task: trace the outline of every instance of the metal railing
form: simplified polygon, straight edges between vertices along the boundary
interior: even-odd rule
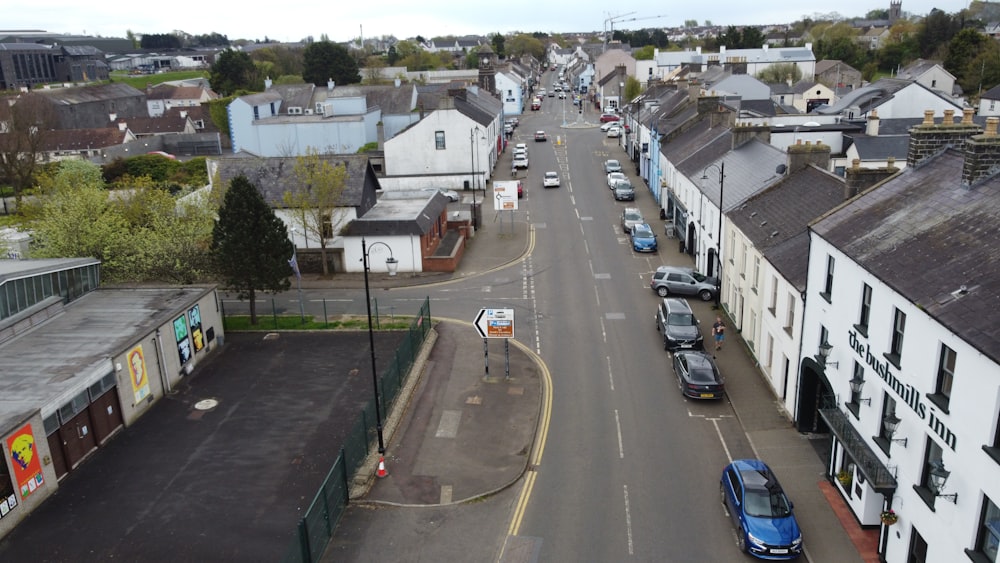
[[[857,469],[862,472],[872,488],[876,491],[883,494],[891,494],[897,487],[897,482],[892,473],[880,460],[850,422],[844,413],[836,408],[821,408],[819,412],[821,416],[835,435],[849,456],[855,461]]]

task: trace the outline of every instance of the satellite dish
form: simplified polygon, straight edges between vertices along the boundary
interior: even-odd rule
[[[785,164],[780,164],[776,167],[775,171],[777,174],[782,175],[787,171],[787,165]]]

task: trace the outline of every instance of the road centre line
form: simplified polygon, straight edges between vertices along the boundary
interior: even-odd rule
[[[628,549],[629,555],[634,555],[631,521],[629,498],[627,485],[624,485],[624,499],[626,522],[626,526],[628,542]]]
[[[611,360],[610,356],[606,356],[607,361],[608,365],[608,373],[610,386],[610,390],[613,391],[615,390],[614,384],[614,380],[612,371],[611,366]]]
[[[715,429],[724,450],[728,462],[732,462],[733,458],[722,434],[718,423],[719,419],[717,418],[709,418],[713,425]]]
[[[619,452],[619,458],[622,459],[624,458],[623,444],[621,428],[619,413],[616,408],[614,411],[618,442]]]

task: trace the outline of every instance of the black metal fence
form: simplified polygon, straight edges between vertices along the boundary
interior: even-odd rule
[[[361,411],[341,449],[340,454],[324,480],[303,518],[298,523],[294,540],[287,550],[283,559],[284,563],[312,563],[321,557],[349,501],[349,485],[370,452],[377,450],[377,434],[374,397]],[[429,297],[424,302],[409,328],[408,335],[397,348],[392,362],[379,377],[379,394],[382,400],[382,412],[387,419],[394,410],[399,392],[431,328]]]

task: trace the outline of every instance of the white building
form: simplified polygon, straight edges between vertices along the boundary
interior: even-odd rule
[[[1000,342],[997,306],[1000,302],[1000,181],[994,164],[1000,156],[1000,138],[995,117],[983,131],[971,121],[971,110],[960,124],[949,114],[939,124],[929,120],[913,129],[907,168],[811,224],[808,275],[796,420],[800,430],[833,433],[829,474],[862,526],[880,526],[879,552],[885,561],[996,561],[1000,532]],[[880,514],[891,509],[899,519],[886,526]]]

